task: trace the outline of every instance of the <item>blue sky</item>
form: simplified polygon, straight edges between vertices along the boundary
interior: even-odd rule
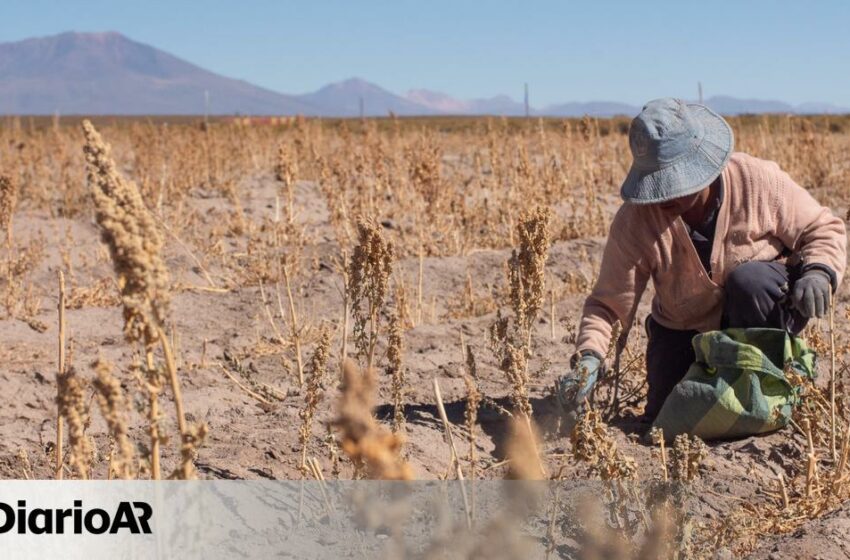
[[[696,98],[696,82],[702,80],[706,96],[721,94],[792,102],[823,101],[850,107],[850,2],[839,0],[815,2],[770,1],[574,1],[546,2],[493,0],[484,2],[430,0],[358,1],[182,1],[4,0],[0,10],[0,42],[67,31],[117,31],[216,72],[290,94],[310,91],[332,81],[358,76],[397,92],[423,87],[468,99],[504,93],[521,100],[523,82],[529,82],[533,106],[563,101],[610,100],[639,104],[649,99],[666,95]]]

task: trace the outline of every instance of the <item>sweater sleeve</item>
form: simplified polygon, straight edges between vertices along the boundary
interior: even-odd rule
[[[794,182],[787,173],[774,166],[773,171],[778,187],[776,194],[777,209],[775,226],[777,235],[787,247],[799,256],[804,267],[810,268],[814,265],[821,265],[834,272],[834,288],[840,285],[846,268],[846,250],[847,240],[845,224],[840,218],[834,215],[830,209],[819,204],[805,189]]]
[[[630,327],[649,278],[649,271],[644,260],[626,244],[625,237],[629,229],[623,226],[622,221],[614,218],[603,255],[599,276],[590,295],[585,301],[576,344],[577,351],[592,350],[605,357],[609,346],[613,325],[619,320],[624,327]]]

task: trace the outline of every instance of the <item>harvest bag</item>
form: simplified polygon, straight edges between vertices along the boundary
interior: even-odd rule
[[[704,439],[733,438],[768,432],[784,427],[789,421],[793,407],[799,402],[799,388],[792,387],[784,372],[788,367],[804,378],[813,378],[816,374],[814,351],[808,348],[802,339],[788,335],[784,330],[756,328],[706,332],[695,336],[692,342],[697,359],[666,400],[653,425],[662,429],[666,440],[684,432]]]

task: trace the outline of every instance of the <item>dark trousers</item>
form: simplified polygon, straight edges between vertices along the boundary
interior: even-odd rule
[[[752,261],[739,266],[730,273],[726,282],[722,328],[773,328],[784,329],[796,336],[805,326],[807,319],[791,308],[788,296],[791,287],[799,274],[799,267],[790,268],[781,263]],[[650,316],[647,321],[646,329],[649,340],[646,353],[647,367],[648,392],[645,416],[649,419],[655,419],[664,401],[694,362],[695,356],[691,341],[698,332],[669,329],[661,325]]]

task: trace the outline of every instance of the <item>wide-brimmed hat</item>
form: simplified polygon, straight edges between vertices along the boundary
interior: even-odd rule
[[[727,122],[719,115],[703,105],[686,103],[680,99],[664,98],[648,102],[638,116],[633,119],[629,131],[630,148],[633,156],[633,164],[621,188],[621,195],[624,200],[637,204],[647,204],[658,203],[695,193],[710,185],[722,171],[732,152],[734,143],[733,133]]]

